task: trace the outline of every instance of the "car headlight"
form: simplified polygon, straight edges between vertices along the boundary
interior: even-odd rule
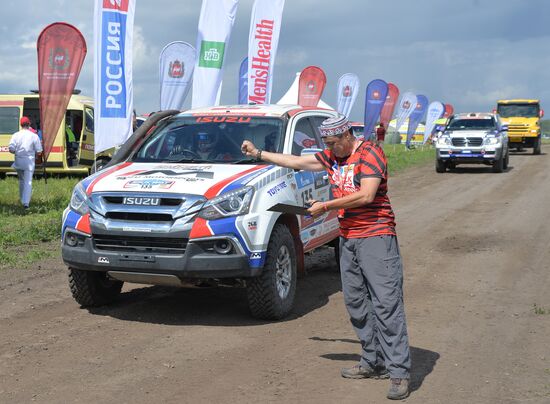
[[[443,146],[447,145],[451,145],[452,144],[451,139],[449,136],[441,136],[437,141],[437,145]]]
[[[492,137],[488,137],[484,138],[483,144],[486,145],[496,145],[500,143],[501,143],[501,137],[497,137],[491,136]]]
[[[254,188],[247,186],[224,194],[210,200],[204,205],[198,216],[207,220],[212,220],[221,218],[246,214],[249,212],[251,202],[254,190]]]
[[[75,187],[72,194],[70,202],[70,208],[76,212],[82,215],[89,213],[88,200],[89,199],[81,183],[78,183]]]

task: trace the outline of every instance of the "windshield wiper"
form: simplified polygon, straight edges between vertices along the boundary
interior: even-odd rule
[[[182,159],[172,160],[170,159],[166,160],[167,162],[172,163],[210,163],[214,162],[212,160],[202,159],[197,159],[191,158],[193,159]]]
[[[232,164],[250,164],[259,163],[259,161],[255,158],[246,158],[232,162]]]

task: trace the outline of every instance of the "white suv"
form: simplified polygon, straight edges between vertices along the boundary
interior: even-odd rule
[[[268,106],[222,106],[192,110],[166,116],[156,122],[154,117],[145,123],[119,151],[107,167],[77,184],[63,217],[62,256],[69,269],[70,286],[74,299],[83,306],[107,304],[117,298],[123,282],[171,285],[210,284],[246,285],[250,310],[256,318],[279,319],[287,315],[293,307],[298,272],[304,269],[304,253],[338,240],[339,228],[336,213],[330,212],[316,219],[294,214],[273,212],[268,209],[279,203],[301,206],[309,199],[328,200],[331,196],[326,172],[296,171],[259,162],[241,155],[241,144],[246,138],[264,150],[302,155],[320,150],[321,142],[317,128],[324,119],[335,115],[335,111],[291,106],[272,105]]]
[[[435,144],[436,148],[436,169],[437,173],[443,173],[448,169],[452,169],[461,164],[481,164],[492,165],[493,171],[498,173],[502,172],[508,167],[509,157],[507,126],[503,125],[498,115],[491,113],[464,113],[451,116],[445,129],[439,136]]]

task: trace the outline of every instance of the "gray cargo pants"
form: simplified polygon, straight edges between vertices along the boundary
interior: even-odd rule
[[[346,307],[355,331],[362,345],[361,366],[369,366],[373,369],[375,365],[385,364],[391,378],[410,378],[410,354],[403,299],[403,272],[397,236],[385,235],[365,238],[349,239],[340,237],[340,257],[342,288]]]

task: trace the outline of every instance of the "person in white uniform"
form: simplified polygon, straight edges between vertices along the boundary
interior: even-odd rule
[[[37,134],[30,131],[30,119],[24,115],[20,121],[21,130],[12,135],[9,145],[9,149],[10,153],[15,154],[15,159],[12,167],[17,171],[19,182],[19,190],[21,203],[25,209],[29,208],[32,191],[32,180],[35,167],[35,160],[38,154],[40,156],[43,150],[41,142]]]

